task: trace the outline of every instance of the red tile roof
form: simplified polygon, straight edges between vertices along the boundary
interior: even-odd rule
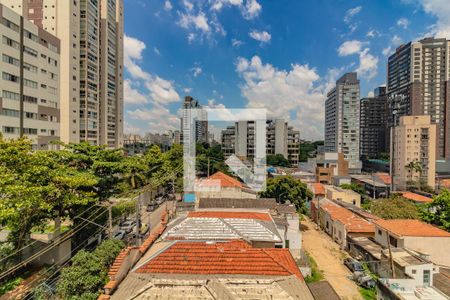
[[[317,195],[325,195],[325,189],[323,184],[321,183],[315,183],[313,184],[314,194]]]
[[[195,218],[209,218],[240,219],[253,219],[265,221],[273,221],[268,213],[241,212],[237,212],[215,211],[193,211],[195,212],[190,212],[188,213],[188,217]]]
[[[391,177],[388,173],[384,173],[378,172],[374,174],[379,178],[379,179],[383,181],[384,184],[389,185],[391,184]]]
[[[434,226],[417,220],[396,219],[392,220],[376,220],[374,223],[378,226],[398,236],[405,236],[428,237],[450,237],[450,232],[445,231]]]
[[[403,192],[402,195],[405,198],[416,202],[425,203],[429,203],[433,201],[433,199],[422,195],[411,192]]]
[[[183,274],[212,274],[221,275],[226,274],[288,276],[295,275],[299,278],[303,278],[291,254],[288,249],[263,248],[253,248],[247,243],[243,241],[233,241],[221,243],[193,242],[177,242],[169,248],[147,263],[135,271],[138,273],[160,273]]]
[[[209,181],[217,180],[220,182],[220,186],[223,187],[232,187],[243,188],[243,184],[239,181],[232,177],[225,174],[221,172],[216,172],[216,173],[212,175],[207,178],[206,183]]]
[[[370,233],[375,232],[375,226],[371,223],[357,215],[345,208],[334,204],[325,204],[320,206],[324,210],[328,212],[330,216],[333,220],[337,220],[345,225],[346,225],[347,232],[359,232]]]

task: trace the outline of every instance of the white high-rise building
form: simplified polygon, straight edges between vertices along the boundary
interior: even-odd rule
[[[86,141],[92,144],[104,144],[110,147],[121,147],[123,143],[123,0],[73,0],[69,1],[53,0],[0,0],[4,5],[9,7],[43,29],[57,36],[61,42],[61,78],[60,82],[61,100],[61,140],[66,143]]]
[[[332,152],[343,153],[345,158],[349,163],[349,168],[350,172],[358,172],[361,170],[360,153],[360,83],[355,72],[344,74],[341,78],[337,80],[336,85],[327,95],[327,99],[325,105],[325,152]]]
[[[0,4],[0,34],[2,41],[0,48],[0,54],[2,58],[0,62],[0,129],[4,138],[17,138],[21,136],[26,136],[30,138],[34,149],[41,150],[56,148],[51,142],[60,140],[60,42],[58,38],[26,20],[18,13]]]

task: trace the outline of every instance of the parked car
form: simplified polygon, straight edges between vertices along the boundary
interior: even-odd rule
[[[120,227],[120,229],[126,232],[126,233],[130,233],[135,226],[136,224],[136,222],[131,220],[128,220],[124,222]]]
[[[124,230],[120,230],[114,234],[113,237],[114,239],[123,240],[126,235],[126,232]]]
[[[157,205],[163,204],[162,203],[166,200],[162,197],[158,197],[157,199],[156,197],[156,201]]]
[[[367,288],[373,288],[376,286],[376,282],[369,274],[365,273],[363,276],[359,277],[357,282],[358,282],[359,285],[364,287]]]
[[[157,206],[153,204],[149,204],[147,207],[147,212],[154,212],[152,211],[156,210]]]
[[[344,265],[345,265],[353,272],[363,272],[364,270],[363,265],[359,262],[355,260],[352,258],[345,258],[344,261]]]

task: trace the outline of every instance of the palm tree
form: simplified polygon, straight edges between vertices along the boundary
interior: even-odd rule
[[[419,173],[419,179],[420,177],[421,179],[423,170],[420,161],[416,160],[409,162],[405,167],[406,171],[407,169],[409,173],[409,181],[410,183],[414,182],[413,177],[413,176],[415,173]]]

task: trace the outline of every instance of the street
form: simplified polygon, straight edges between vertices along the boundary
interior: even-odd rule
[[[311,221],[310,219],[305,217],[305,220],[302,221],[303,230],[303,247],[317,263],[318,267],[323,273],[324,277],[332,286],[343,300],[363,299],[359,292],[358,287],[353,281],[347,278],[351,273],[343,263],[343,259],[345,256],[345,252],[339,249],[339,246],[324,232],[316,230],[316,224]]]

